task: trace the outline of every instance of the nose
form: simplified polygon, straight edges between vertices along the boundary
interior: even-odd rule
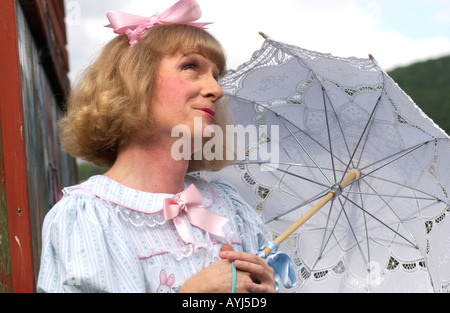
[[[207,80],[204,91],[204,96],[214,102],[218,101],[219,99],[223,97],[224,93],[219,83],[214,77],[213,75],[209,76],[208,74]]]

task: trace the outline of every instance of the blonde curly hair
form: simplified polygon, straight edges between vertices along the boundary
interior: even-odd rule
[[[226,58],[222,46],[214,37],[204,30],[196,27],[184,25],[156,25],[146,31],[144,37],[140,39],[138,43],[131,47],[127,35],[119,35],[110,41],[104,48],[98,57],[84,72],[69,96],[65,115],[59,122],[61,143],[64,149],[75,157],[81,158],[102,167],[111,167],[116,160],[118,146],[124,139],[146,137],[152,130],[152,119],[149,108],[152,98],[157,70],[163,56],[194,49],[212,61],[219,67],[221,77],[225,74]],[[222,160],[199,160],[190,162],[188,171],[209,170],[218,170],[229,163]],[[216,113],[216,124],[222,127],[226,125],[228,119],[226,105],[221,102]]]

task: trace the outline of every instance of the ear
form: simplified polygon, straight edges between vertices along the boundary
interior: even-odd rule
[[[168,277],[167,284],[167,285],[171,287],[174,283],[175,279],[175,278],[174,274],[172,274]]]
[[[162,284],[166,284],[167,275],[166,274],[165,270],[161,270],[160,275],[160,283]]]

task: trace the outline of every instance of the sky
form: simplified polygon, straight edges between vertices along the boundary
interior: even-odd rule
[[[203,12],[200,22],[214,22],[207,28],[223,45],[227,55],[229,69],[233,69],[250,59],[253,52],[260,48],[264,40],[258,33],[262,31],[273,39],[303,48],[344,57],[366,58],[370,52],[386,71],[420,61],[450,55],[450,0],[252,0],[197,0]],[[65,0],[70,69],[69,77],[73,83],[81,70],[89,64],[105,44],[115,36],[111,29],[103,27],[108,23],[106,11],[117,10],[144,16],[160,13],[176,2],[175,0]]]

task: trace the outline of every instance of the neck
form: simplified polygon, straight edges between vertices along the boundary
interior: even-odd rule
[[[160,138],[152,138],[144,143],[141,142],[131,141],[120,147],[116,161],[109,171],[104,175],[128,187],[145,192],[156,193],[166,193],[175,194],[184,190],[184,180],[188,167],[189,161],[183,160],[178,161],[173,159],[171,153],[172,141]]]

